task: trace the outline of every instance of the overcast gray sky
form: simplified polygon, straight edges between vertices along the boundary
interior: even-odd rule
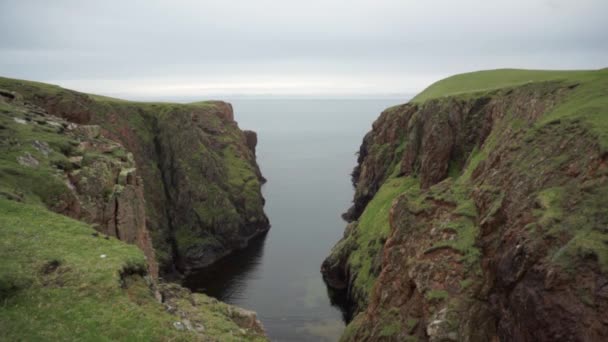
[[[306,95],[407,94],[419,91],[437,79],[459,72],[503,67],[560,69],[608,67],[608,0],[510,0],[506,1],[472,0],[348,0],[313,0],[299,1],[281,0],[153,1],[14,0],[0,0],[0,75],[49,82],[78,90],[132,98],[165,98],[175,96],[219,97],[240,94]]]

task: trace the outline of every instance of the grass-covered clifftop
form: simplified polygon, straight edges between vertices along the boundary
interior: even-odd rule
[[[354,318],[343,335],[343,340],[419,340],[442,341],[535,340],[601,340],[608,337],[608,327],[602,317],[608,306],[608,294],[605,280],[608,276],[608,212],[603,203],[608,196],[608,70],[586,71],[538,71],[505,69],[457,75],[435,83],[407,104],[390,108],[381,114],[361,146],[358,165],[352,175],[356,190],[353,207],[344,215],[350,221],[344,239],[338,243],[322,266],[328,285],[346,290],[354,306]]]
[[[50,114],[75,123],[100,126],[104,136],[120,142],[132,155],[143,183],[145,202],[145,223],[152,236],[158,259],[164,270],[170,270],[175,266],[181,270],[207,265],[235,249],[244,247],[250,238],[267,230],[269,225],[263,210],[263,200],[260,189],[263,179],[255,161],[255,154],[246,133],[240,130],[234,120],[231,105],[221,102],[200,102],[189,104],[135,102],[81,93],[42,83],[4,78],[0,78],[0,88],[17,93],[27,102],[37,105]]]

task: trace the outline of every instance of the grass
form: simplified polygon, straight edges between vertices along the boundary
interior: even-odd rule
[[[26,124],[17,123],[14,118],[26,120],[26,115],[21,109],[6,105],[0,111],[0,124],[3,128],[0,132],[0,179],[0,192],[17,194],[25,201],[32,203],[45,203],[51,206],[64,196],[67,190],[57,166],[67,167],[67,156],[78,154],[74,146],[78,144],[67,136],[58,134],[53,127],[40,125],[35,123],[26,121]],[[29,154],[40,163],[35,167],[20,165],[17,159]],[[48,144],[50,151],[47,157],[33,146],[36,141]]]
[[[421,103],[432,99],[471,93],[487,92],[487,91],[527,84],[536,82],[557,81],[574,79],[587,77],[596,71],[570,71],[548,70],[502,69],[479,71],[455,75],[441,80],[428,87],[411,100],[415,103]]]
[[[445,300],[449,298],[449,295],[447,291],[443,290],[436,290],[435,289],[427,291],[425,297],[430,301],[441,301]]]
[[[366,207],[360,218],[357,228],[356,241],[357,248],[350,255],[348,261],[351,267],[355,269],[357,275],[353,285],[367,297],[375,281],[377,275],[372,271],[372,260],[381,248],[390,231],[389,215],[390,209],[394,199],[398,196],[404,193],[413,195],[419,193],[419,183],[416,178],[406,177],[396,177],[386,181]]]
[[[0,267],[0,281],[2,289],[2,300],[0,310],[0,327],[6,340],[68,340],[77,336],[82,340],[165,340],[169,338],[189,337],[187,333],[180,333],[171,328],[173,317],[166,313],[147,288],[132,289],[133,293],[144,299],[137,304],[121,286],[120,273],[126,269],[146,269],[145,256],[134,246],[125,244],[113,238],[94,237],[92,227],[48,211],[41,207],[0,199],[0,257],[3,261]],[[56,269],[48,271],[48,265],[57,264]]]
[[[14,202],[0,198],[0,270],[0,329],[5,340],[48,340],[143,341],[192,340],[197,338],[192,332],[176,330],[172,324],[181,319],[169,313],[156,300],[145,279],[137,274],[145,272],[146,262],[142,252],[136,247],[122,242],[116,239],[93,235],[94,230],[88,225],[51,212],[40,206]],[[230,319],[232,308],[202,295],[196,295],[194,300],[200,304],[196,309],[182,303],[180,310],[192,310],[205,322],[206,332],[215,340],[251,340],[260,338],[242,334],[242,330]],[[135,272],[134,276],[122,277],[125,272]]]
[[[538,222],[543,225],[547,225],[556,220],[560,220],[563,215],[562,206],[563,202],[563,198],[565,194],[565,189],[562,187],[554,187],[545,189],[538,193],[537,197],[537,201],[540,206],[539,213],[540,211],[540,217]]]

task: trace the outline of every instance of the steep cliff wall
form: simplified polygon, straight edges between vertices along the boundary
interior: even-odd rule
[[[102,135],[119,142],[131,152],[144,186],[146,225],[151,234],[159,262],[167,273],[176,268],[182,271],[207,265],[235,249],[244,247],[250,238],[267,230],[269,223],[263,211],[264,202],[260,190],[263,179],[255,161],[255,132],[243,133],[234,120],[231,105],[221,102],[203,102],[184,105],[165,103],[138,103],[80,93],[47,84],[0,78],[0,87],[22,94],[24,99],[44,109],[50,114],[78,124],[101,126]]]
[[[321,266],[328,286],[348,292],[353,318],[343,336],[343,340],[518,341],[592,341],[608,339],[608,322],[603,314],[608,307],[608,215],[604,203],[608,196],[608,69],[585,72],[548,72],[501,70],[459,75],[437,83],[406,104],[384,111],[363,140],[353,178],[356,190],[353,206],[344,216],[350,222],[342,239]]]

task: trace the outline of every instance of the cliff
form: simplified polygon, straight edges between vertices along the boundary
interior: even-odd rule
[[[608,322],[604,313],[608,308],[608,216],[604,202],[608,197],[608,69],[594,71],[561,71],[497,70],[457,75],[434,84],[408,103],[385,110],[365,137],[359,152],[358,164],[352,176],[356,191],[353,205],[344,216],[349,222],[343,238],[322,265],[322,272],[327,283],[332,289],[346,292],[351,305],[347,310],[352,317],[342,340],[375,341],[427,340],[432,341],[597,341],[608,339]]]
[[[23,100],[36,106],[54,116],[75,124],[98,127],[100,134],[119,143],[133,155],[131,161],[137,169],[137,174],[129,178],[140,182],[143,186],[145,225],[150,233],[162,271],[168,273],[176,269],[183,272],[193,268],[205,266],[236,249],[246,246],[249,239],[268,230],[269,222],[263,211],[264,200],[259,189],[264,180],[255,161],[255,133],[241,131],[234,119],[230,104],[219,102],[201,102],[189,104],[155,103],[140,103],[81,93],[42,83],[0,78],[0,88],[18,94]]]
[[[97,125],[73,123],[50,114],[44,109],[29,102],[19,93],[2,89],[0,93],[0,254],[2,261],[0,268],[0,329],[5,340],[71,340],[77,337],[81,339],[134,340],[186,340],[209,341],[238,340],[266,340],[263,328],[254,313],[221,303],[204,295],[192,293],[176,284],[166,284],[159,280],[154,248],[146,226],[146,207],[141,170],[134,157],[122,144],[108,138],[109,132]],[[255,163],[251,157],[241,163]]]

